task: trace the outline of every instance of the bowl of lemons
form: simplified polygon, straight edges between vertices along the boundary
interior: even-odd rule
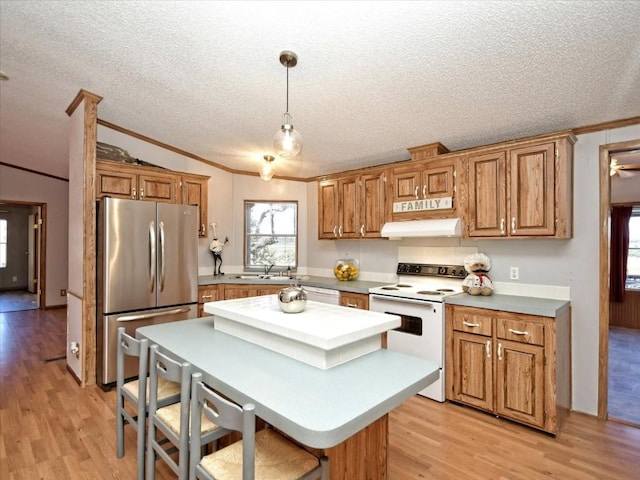
[[[359,263],[357,259],[351,258],[342,258],[337,260],[333,270],[335,276],[338,280],[343,281],[349,281],[357,279],[359,274]]]

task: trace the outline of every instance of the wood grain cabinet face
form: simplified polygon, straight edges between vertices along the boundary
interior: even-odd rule
[[[571,388],[570,373],[570,310],[556,318],[518,314],[468,307],[446,305],[446,399],[466,404],[555,434],[568,415],[570,408]]]
[[[340,292],[340,305],[345,307],[369,310],[369,298],[368,294],[362,294],[347,292]]]
[[[572,219],[572,170],[573,138],[565,135],[556,139],[519,146],[515,144],[507,148],[470,155],[467,159],[467,182],[468,200],[467,213],[469,237],[512,237],[516,238],[541,237],[570,238]]]
[[[181,203],[189,205],[197,205],[199,214],[199,222],[198,233],[200,237],[207,237],[208,231],[208,183],[209,177],[194,175],[183,175],[180,180],[181,192]]]
[[[387,217],[393,221],[414,220],[437,218],[452,218],[459,215],[456,180],[459,159],[455,157],[451,157],[444,159],[436,159],[407,164],[393,168],[390,176],[391,180],[390,195],[391,200],[387,206]],[[452,208],[440,209],[418,210],[395,212],[393,204],[399,202],[436,201],[445,198],[452,198]]]
[[[318,182],[318,239],[341,239],[380,238],[380,233],[386,217],[385,203],[386,187],[386,171],[375,171],[370,173],[351,175]]]
[[[218,301],[219,297],[219,289],[217,285],[203,285],[198,287],[198,309],[199,317],[205,316],[209,315],[204,311],[204,304],[210,302]]]

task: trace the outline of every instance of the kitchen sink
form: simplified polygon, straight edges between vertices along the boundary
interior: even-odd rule
[[[285,281],[295,280],[285,276],[266,275],[262,274],[249,274],[245,275],[237,275],[230,278],[242,279],[263,280],[278,281],[287,282]]]

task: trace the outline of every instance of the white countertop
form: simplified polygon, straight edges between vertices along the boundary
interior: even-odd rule
[[[204,311],[214,315],[216,329],[321,369],[329,369],[381,348],[381,334],[400,325],[400,317],[392,315],[311,301],[307,301],[305,310],[298,313],[286,313],[281,311],[276,294],[213,302],[204,304]]]
[[[377,335],[400,326],[401,322],[399,316],[311,301],[307,301],[305,311],[298,313],[283,313],[279,307],[277,295],[252,297],[204,303],[204,312],[222,317],[274,334],[278,335],[325,350],[331,350],[371,336]]]
[[[205,382],[239,404],[255,403],[257,415],[302,443],[311,447],[326,448],[337,445],[398,406],[438,378],[439,370],[436,364],[420,358],[384,349],[380,349],[328,370],[319,369],[218,331],[214,327],[214,317],[159,324],[136,329],[136,337],[147,339],[180,360],[191,363],[195,371],[202,371]]]

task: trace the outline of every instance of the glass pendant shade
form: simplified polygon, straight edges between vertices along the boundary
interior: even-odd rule
[[[299,154],[302,148],[302,136],[296,131],[291,123],[291,118],[289,114],[285,114],[283,120],[283,124],[278,132],[274,136],[273,146],[276,154],[283,158],[287,158],[294,157]]]
[[[274,169],[272,163],[275,157],[268,155],[264,155],[264,162],[259,169],[259,173],[262,180],[266,181],[270,181],[274,174]]]

